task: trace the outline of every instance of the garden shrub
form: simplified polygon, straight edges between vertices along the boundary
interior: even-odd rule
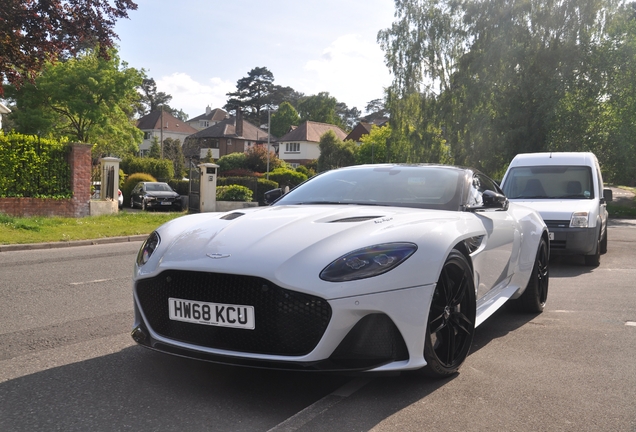
[[[217,201],[243,201],[248,202],[252,201],[253,194],[251,190],[244,186],[233,184],[235,185],[223,186],[217,186],[216,195]]]
[[[219,166],[219,173],[221,174],[226,171],[237,169],[246,169],[246,157],[245,153],[241,152],[236,152],[225,155],[221,157],[216,161]]]
[[[190,181],[188,180],[184,180],[172,179],[167,182],[176,192],[183,196],[188,196],[189,194],[189,189]]]
[[[155,178],[166,182],[174,177],[174,169],[173,162],[168,159],[157,159],[148,157],[144,158],[130,156],[123,159],[121,163],[121,168],[127,173],[147,173],[151,175]]]
[[[269,173],[269,179],[275,181],[282,187],[288,186],[292,188],[306,180],[307,180],[307,176],[304,174],[288,168],[279,168]]]
[[[66,141],[61,141],[14,133],[5,134],[0,131],[0,197],[70,198],[71,198],[70,169],[67,158],[70,148]]]
[[[124,205],[130,201],[130,195],[135,186],[140,182],[157,182],[156,178],[149,174],[145,173],[133,173],[128,176],[121,189],[124,197]]]

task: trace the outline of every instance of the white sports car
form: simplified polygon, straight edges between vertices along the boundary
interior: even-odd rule
[[[455,373],[468,355],[475,328],[508,300],[524,312],[541,313],[548,295],[549,231],[536,211],[509,202],[494,181],[476,170],[440,165],[367,165],[339,169],[318,175],[277,199],[271,206],[221,213],[204,213],[180,217],[159,227],[141,246],[134,269],[135,319],[132,336],[137,343],[152,349],[181,356],[228,364],[279,369],[325,371],[388,371],[421,369],[429,376],[442,377]]]

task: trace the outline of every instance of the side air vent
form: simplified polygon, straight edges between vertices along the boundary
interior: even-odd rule
[[[481,236],[477,236],[469,238],[464,241],[464,243],[468,250],[470,254],[474,253],[481,245],[483,241],[484,237],[482,234]]]
[[[383,216],[359,216],[357,217],[352,217],[346,218],[330,221],[330,223],[344,223],[359,222],[363,222],[369,220],[380,218]]]
[[[233,212],[222,217],[219,219],[226,220],[233,220],[240,217],[244,215],[244,213],[237,212]]]

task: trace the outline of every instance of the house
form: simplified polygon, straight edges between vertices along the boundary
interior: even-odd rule
[[[12,111],[10,109],[1,103],[0,104],[0,129],[2,129],[2,115],[4,114],[8,114]]]
[[[210,149],[214,160],[231,153],[247,151],[251,146],[267,144],[268,138],[268,132],[258,127],[243,119],[242,114],[239,110],[237,116],[227,118],[217,123],[190,136],[184,141],[183,148],[183,153],[186,158],[193,158],[202,159],[206,156]],[[270,136],[270,142],[274,141],[276,137]]]
[[[142,144],[139,146],[140,150],[140,156],[145,156],[149,151],[152,143],[155,139],[160,143],[168,138],[178,139],[183,145],[185,138],[197,132],[197,130],[185,122],[173,116],[169,113],[164,111],[154,111],[138,119],[137,127],[144,132],[144,138]]]
[[[289,132],[277,140],[278,146],[278,155],[280,159],[285,161],[289,165],[295,168],[300,165],[308,163],[316,159],[320,156],[319,142],[322,135],[331,129],[339,139],[344,140],[347,135],[344,131],[337,126],[329,124],[310,121],[306,121],[297,127],[292,127]]]
[[[345,140],[350,140],[359,143],[361,142],[360,138],[364,135],[370,134],[371,129],[374,125],[380,127],[384,126],[388,122],[388,118],[380,118],[370,122],[366,122],[362,121],[358,123],[350,133],[346,136]]]
[[[194,128],[198,130],[202,130],[212,126],[219,122],[224,120],[228,118],[228,113],[222,109],[218,108],[212,109],[208,106],[207,106],[204,114],[198,116],[188,120],[187,123]]]

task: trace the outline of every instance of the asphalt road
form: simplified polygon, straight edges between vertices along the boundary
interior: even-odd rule
[[[602,257],[600,268],[582,267],[582,259],[560,259],[551,261],[550,295],[543,315],[519,315],[503,309],[478,328],[472,352],[456,377],[436,382],[411,374],[383,377],[356,377],[279,372],[227,367],[167,356],[136,346],[129,336],[132,319],[131,266],[140,242],[86,246],[60,249],[0,252],[0,431],[200,431],[413,431],[432,430],[455,431],[636,431],[636,226],[633,222],[611,221],[608,253]]]

